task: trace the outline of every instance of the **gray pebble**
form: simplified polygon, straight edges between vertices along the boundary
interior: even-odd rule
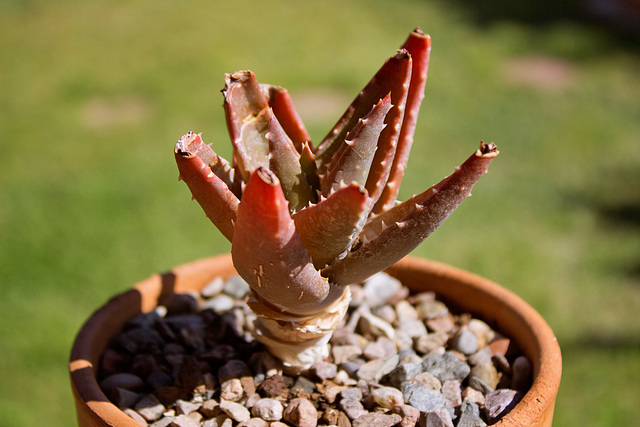
[[[326,362],[317,362],[310,368],[315,375],[321,380],[327,379],[331,379],[335,377],[337,373],[337,367],[335,364]]]
[[[480,411],[479,406],[475,403],[468,399],[464,399],[461,408],[461,413],[456,427],[484,427],[487,425],[480,416]]]
[[[404,363],[399,365],[388,374],[384,377],[384,381],[397,388],[400,388],[402,384],[410,379],[423,372],[423,368],[422,363]]]
[[[485,396],[495,390],[494,389],[494,388],[487,384],[476,376],[470,376],[469,381],[469,386],[474,389],[480,392]]]
[[[470,369],[466,363],[462,362],[452,353],[448,351],[441,355],[427,356],[423,361],[423,366],[424,370],[431,373],[438,378],[442,382],[457,379],[462,380],[469,375]]]
[[[399,322],[398,329],[400,330],[411,338],[419,337],[427,334],[428,332],[426,327],[423,321],[419,320],[404,320]]]
[[[220,277],[216,277],[210,282],[201,289],[200,293],[203,297],[207,298],[211,298],[222,292],[225,284],[225,281]]]
[[[303,376],[299,376],[296,381],[292,387],[291,391],[295,394],[300,394],[310,396],[316,389],[315,383],[308,379]]]
[[[339,394],[340,394],[341,399],[354,399],[360,401],[363,399],[363,393],[361,389],[357,387],[351,387],[341,391]]]
[[[459,333],[455,335],[451,343],[452,349],[456,350],[466,355],[474,354],[478,349],[478,340],[474,334],[467,329],[462,329]]]
[[[381,272],[375,274],[367,279],[363,285],[364,297],[364,301],[369,307],[373,308],[385,304],[393,298],[402,288],[402,283],[398,280],[385,273]]]
[[[362,348],[358,345],[343,345],[337,346],[338,345],[332,347],[332,352],[334,363],[339,365],[361,355],[362,353]]]
[[[403,385],[402,392],[405,402],[419,410],[421,412],[425,412],[442,408],[444,406],[445,402],[444,398],[441,393],[421,384],[410,382],[408,382]]]
[[[228,295],[239,300],[240,300],[248,293],[250,288],[246,281],[245,281],[239,276],[235,275],[227,279],[225,283],[224,282],[223,292]]]
[[[397,354],[393,356],[385,359],[376,359],[364,364],[358,369],[357,374],[358,379],[373,382],[379,382],[381,378],[391,372],[397,366],[399,359]]]
[[[231,297],[224,294],[220,294],[213,298],[206,300],[201,306],[201,310],[205,310],[209,309],[214,311],[220,313],[224,312],[233,308],[235,304],[235,300]]]
[[[485,413],[489,423],[495,423],[513,408],[519,402],[521,397],[520,393],[514,390],[506,389],[502,389],[491,392],[487,395],[485,401]]]

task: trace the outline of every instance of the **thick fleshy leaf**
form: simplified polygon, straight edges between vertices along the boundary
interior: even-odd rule
[[[194,198],[204,210],[207,216],[211,220],[227,239],[232,240],[234,233],[234,222],[237,216],[239,201],[238,197],[229,189],[228,182],[223,181],[211,168],[208,164],[219,158],[208,145],[204,144],[200,135],[190,132],[181,138],[175,145],[174,152],[181,179],[187,184]]]
[[[272,113],[269,107],[267,98],[257,80],[253,72],[245,70],[230,74],[225,74],[226,85],[222,92],[225,100],[224,107],[228,130],[234,147],[234,164],[240,172],[244,181],[247,182],[252,172],[260,166],[268,167],[268,152],[269,148],[265,136]]]
[[[480,148],[451,175],[443,180],[436,191],[432,191],[429,197],[420,203],[399,221],[389,225],[374,239],[356,246],[344,258],[337,261],[323,270],[322,274],[334,283],[343,285],[360,282],[376,272],[385,269],[409,253],[437,229],[471,192],[472,188],[482,175],[486,173],[490,162],[499,154],[495,145],[482,142]]]
[[[293,143],[298,153],[302,153],[302,147],[305,142],[310,143],[310,137],[303,122],[294,106],[293,102],[288,91],[284,88],[278,86],[268,85],[263,85],[263,90],[269,95],[269,104],[282,127]]]
[[[316,268],[323,268],[348,250],[359,233],[368,212],[368,197],[364,188],[357,185],[350,185],[338,189],[325,199],[296,213],[292,216],[299,235],[305,248],[311,257]]]
[[[395,55],[388,59],[351,104],[333,128],[318,147],[316,153],[319,173],[323,175],[332,159],[346,138],[347,133],[355,127],[359,119],[365,116],[378,101],[391,93],[391,102],[395,107],[390,111],[386,122],[391,125],[389,132],[400,130],[395,127],[399,123],[397,119],[402,120],[407,89],[411,71],[411,58],[406,51],[400,51]],[[393,151],[397,142],[397,133],[395,138],[391,138],[384,144],[391,143]]]
[[[266,168],[258,168],[252,175],[244,190],[243,197],[239,207],[232,244],[232,259],[237,272],[247,281],[257,298],[281,311],[297,315],[306,315],[318,312],[332,304],[343,292],[332,292],[332,285],[316,270],[295,229],[295,225],[289,214],[288,205],[276,176]]]
[[[381,133],[385,127],[384,120],[392,106],[390,94],[378,101],[367,115],[358,121],[352,131],[348,133],[342,147],[336,154],[323,178],[322,187],[324,196],[329,195],[343,184],[350,184],[354,183],[361,186],[365,186],[376,151]]]
[[[315,199],[312,189],[308,182],[301,168],[300,157],[293,144],[281,126],[275,115],[270,118],[268,131],[265,136],[269,144],[269,169],[275,173],[279,180],[285,197],[289,203],[289,211],[294,212],[308,206],[311,201]]]
[[[379,213],[394,206],[406,167],[411,147],[413,143],[414,133],[421,104],[424,97],[427,78],[431,44],[430,36],[424,33],[417,27],[410,35],[402,47],[410,53],[412,60],[412,66],[411,79],[406,101],[406,110],[402,121],[402,125],[395,154],[387,182],[383,189],[382,193],[372,211],[374,213]]]

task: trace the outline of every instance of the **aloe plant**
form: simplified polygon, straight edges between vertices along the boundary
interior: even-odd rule
[[[251,70],[225,75],[224,108],[228,130],[233,146],[233,160],[229,162],[216,154],[198,133],[189,132],[178,140],[174,151],[180,175],[209,218],[232,244],[231,254],[235,268],[251,287],[250,307],[257,313],[256,337],[287,364],[304,368],[327,355],[327,341],[347,310],[350,299],[349,285],[360,282],[404,257],[432,233],[461,203],[498,153],[495,144],[484,143],[448,177],[422,193],[398,204],[396,199],[412,143],[419,108],[423,98],[431,46],[431,38],[416,28],[397,52],[385,62],[318,146],[314,147],[287,91],[282,87],[260,84]]]

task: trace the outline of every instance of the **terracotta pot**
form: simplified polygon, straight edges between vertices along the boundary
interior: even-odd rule
[[[532,387],[516,407],[497,424],[502,427],[509,426],[551,426],[555,402],[561,375],[561,355],[558,343],[550,327],[534,309],[514,294],[494,283],[473,274],[439,263],[407,257],[389,269],[388,273],[398,278],[413,291],[434,290],[440,299],[455,310],[470,312],[516,342],[533,365],[534,374]],[[97,384],[96,375],[100,357],[127,320],[140,313],[150,311],[169,293],[200,289],[216,276],[227,277],[235,273],[229,254],[201,260],[180,266],[162,275],[155,275],[137,284],[130,290],[115,297],[93,314],[80,331],[73,345],[69,367],[78,420],[80,427],[106,426],[135,427],[139,425],[121,411],[107,399]]]

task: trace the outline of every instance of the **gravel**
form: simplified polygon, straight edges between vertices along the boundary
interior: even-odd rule
[[[128,415],[142,425],[157,427],[302,427],[330,426],[345,427],[484,426],[497,422],[517,404],[532,384],[532,365],[512,341],[472,315],[454,313],[430,291],[412,295],[395,280],[381,273],[363,285],[352,286],[353,300],[343,327],[336,331],[331,341],[330,356],[302,373],[293,373],[267,352],[250,334],[255,316],[245,303],[249,286],[239,277],[212,280],[200,294],[172,294],[156,310],[132,318],[103,354],[98,381],[105,395]]]

